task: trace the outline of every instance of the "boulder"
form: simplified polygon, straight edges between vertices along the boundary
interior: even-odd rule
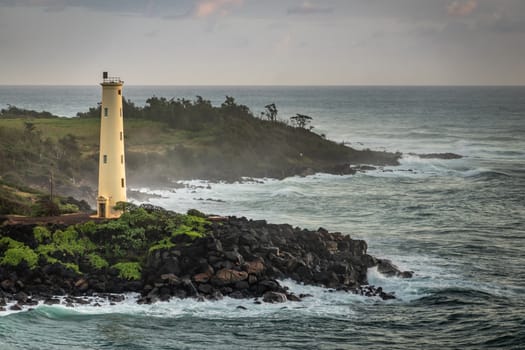
[[[204,283],[198,286],[198,291],[204,294],[210,294],[214,291],[214,287],[210,284]]]
[[[226,259],[227,259],[236,265],[241,265],[244,263],[244,259],[243,256],[236,251],[225,251],[223,253]]]
[[[258,281],[257,287],[259,294],[263,294],[267,291],[278,291],[280,290],[280,286],[278,282],[274,280],[264,280],[259,282]]]
[[[263,297],[263,301],[267,303],[282,303],[287,301],[287,299],[286,294],[282,293],[269,291],[269,292],[264,293]]]
[[[20,304],[25,304],[28,300],[29,296],[25,293],[21,291],[21,292],[16,293],[14,297],[16,301]]]
[[[198,283],[207,283],[210,279],[212,275],[212,273],[208,272],[203,272],[205,273],[200,273],[193,276],[192,280]]]
[[[265,270],[266,268],[264,264],[264,259],[260,258],[256,260],[246,262],[243,266],[243,270],[247,272],[249,274],[258,275],[262,274]]]
[[[178,286],[182,283],[180,278],[178,277],[174,274],[170,273],[171,274],[163,274],[160,276],[162,281],[166,282],[170,285]]]
[[[5,291],[10,293],[14,293],[16,292],[15,283],[13,280],[7,279],[1,282],[0,283],[0,287]]]
[[[9,308],[9,310],[16,311],[20,311],[24,308],[19,304],[18,303],[13,305]]]
[[[388,277],[393,277],[410,278],[413,276],[413,272],[409,271],[400,271],[398,267],[391,262],[392,261],[385,259],[381,259],[383,260],[378,260],[378,266],[377,264],[378,272]]]
[[[88,282],[85,278],[80,278],[82,279],[77,280],[74,285],[77,290],[81,292],[83,292],[87,291],[89,287],[89,283]]]
[[[244,271],[239,271],[231,269],[222,269],[218,271],[217,271],[215,275],[212,280],[214,282],[219,285],[226,285],[245,280],[248,278],[248,273]]]
[[[249,282],[247,281],[239,281],[235,283],[234,288],[237,290],[244,290],[249,288],[250,286]]]

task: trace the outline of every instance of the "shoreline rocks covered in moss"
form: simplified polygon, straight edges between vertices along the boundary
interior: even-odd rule
[[[107,296],[111,293],[140,292],[137,303],[151,303],[189,297],[200,299],[217,300],[224,297],[239,298],[260,298],[265,302],[299,301],[306,295],[295,295],[280,284],[279,280],[288,278],[302,283],[387,299],[395,298],[394,294],[367,284],[367,268],[375,267],[386,276],[411,277],[413,273],[400,271],[390,261],[377,258],[367,254],[367,242],[320,228],[315,231],[296,228],[286,224],[270,224],[265,221],[233,217],[205,217],[195,210],[184,216],[149,205],[127,210],[120,219],[95,224],[91,221],[70,226],[60,225],[39,226],[31,225],[5,225],[0,228],[0,304],[16,299],[15,309],[41,301],[52,304],[57,302],[56,295],[67,295],[72,301],[87,296]]]

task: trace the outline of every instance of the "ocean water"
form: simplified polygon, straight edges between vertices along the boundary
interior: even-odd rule
[[[283,120],[299,112],[313,117],[314,131],[358,148],[385,149],[405,152],[401,165],[349,176],[321,174],[280,180],[264,179],[233,184],[206,182],[189,178],[184,189],[134,189],[159,194],[150,203],[179,211],[196,208],[209,213],[243,216],[315,229],[320,226],[366,240],[373,255],[390,259],[402,268],[416,272],[413,279],[386,278],[373,269],[369,271],[369,282],[395,292],[398,299],[386,302],[284,281],[293,291],[315,295],[299,303],[257,305],[251,300],[224,299],[218,302],[179,300],[145,306],[135,304],[133,295],[117,306],[86,307],[40,306],[31,311],[0,313],[0,349],[289,349],[524,349],[525,340],[525,87],[177,87],[125,86],[124,95],[139,105],[151,96],[192,98],[198,94],[219,105],[228,94],[258,113],[269,103],[275,103]],[[96,105],[99,98],[99,87],[0,87],[0,109],[9,104],[28,109],[47,110],[66,117]],[[465,156],[456,160],[420,159],[410,153],[453,152]]]

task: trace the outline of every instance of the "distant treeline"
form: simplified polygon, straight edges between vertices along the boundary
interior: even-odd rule
[[[0,109],[0,117],[5,118],[19,118],[21,117],[25,118],[29,117],[36,118],[59,118],[51,113],[46,111],[39,112],[37,111],[24,109],[16,107],[9,104],[7,109]]]
[[[202,129],[206,125],[212,123],[216,124],[221,123],[227,120],[255,117],[247,106],[236,103],[234,98],[227,96],[225,101],[218,107],[214,107],[209,100],[205,100],[201,96],[197,96],[195,100],[167,98],[154,96],[146,100],[146,105],[143,107],[136,106],[133,102],[127,99],[123,98],[123,113],[125,118],[146,119],[154,121],[162,122],[173,128],[184,130],[195,131]],[[101,114],[101,105],[97,107],[91,108],[86,113],[78,112],[77,116],[83,118],[99,118]]]

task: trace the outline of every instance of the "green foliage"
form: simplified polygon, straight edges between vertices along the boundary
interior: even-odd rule
[[[210,224],[210,221],[200,216],[187,215],[183,217],[183,223],[180,227],[188,227],[192,230],[195,231],[200,234],[200,237],[202,237],[206,231],[206,226]]]
[[[9,104],[7,109],[0,109],[0,118],[14,118],[27,117],[29,116],[33,118],[58,118],[58,116],[54,115],[49,112],[43,111],[44,112],[39,112],[32,110],[28,110],[16,107]]]
[[[87,221],[87,222],[79,224],[78,223],[75,227],[76,230],[80,235],[89,237],[93,236],[95,232],[96,232],[98,227],[96,223],[93,221]]]
[[[96,269],[101,270],[99,269],[107,268],[109,265],[107,261],[103,258],[98,255],[99,254],[93,253],[91,253],[87,255],[90,265]]]
[[[66,214],[77,213],[79,210],[78,206],[74,204],[59,204],[59,212],[62,214]]]
[[[34,251],[17,240],[7,237],[0,237],[0,253],[5,252],[0,258],[0,263],[6,265],[16,265],[25,260],[31,268],[35,267],[40,259],[48,264],[60,264],[78,274],[89,271],[81,271],[79,266],[85,266],[79,262],[87,262],[93,269],[102,270],[111,266],[118,270],[121,278],[136,280],[141,278],[141,263],[147,260],[147,255],[159,249],[168,249],[176,246],[177,240],[182,235],[190,238],[180,241],[184,242],[205,236],[210,223],[204,214],[194,210],[188,212],[196,215],[184,215],[149,205],[143,205],[139,207],[131,206],[120,218],[100,223],[92,221],[67,227],[53,231],[46,226],[37,226],[32,229],[35,240],[38,244]]]
[[[48,264],[59,264],[73,271],[77,274],[82,274],[78,265],[79,264],[68,262],[64,262],[56,258],[48,256],[44,256],[45,260]]]
[[[0,215],[7,214],[30,215],[32,211],[33,201],[36,200],[38,194],[35,190],[26,188],[25,186],[15,186],[9,185],[0,179]],[[2,153],[0,149],[0,154]]]
[[[162,249],[169,249],[176,246],[177,245],[172,242],[171,243],[171,238],[165,238],[161,240],[150,246],[149,251],[149,253],[152,253],[157,250]]]
[[[14,248],[19,247],[23,245],[24,244],[20,242],[13,239],[9,237],[3,237],[1,238],[0,239],[0,248],[4,247],[4,249],[9,248]]]
[[[38,261],[38,256],[32,249],[22,243],[21,245],[7,249],[4,253],[3,257],[0,261],[0,265],[5,265],[18,266],[22,261],[26,261],[30,268],[34,268]]]
[[[48,256],[56,252],[66,253],[72,256],[76,255],[81,256],[87,251],[95,249],[95,245],[86,237],[79,238],[78,234],[74,227],[75,226],[69,226],[65,231],[58,230],[53,233],[51,242],[48,244],[42,244],[37,248],[37,252],[46,256]]]
[[[81,274],[81,272],[79,268],[78,264],[72,263],[67,262],[69,263],[58,262],[67,268],[73,271],[77,274]]]
[[[134,204],[129,202],[124,202],[120,201],[119,203],[118,201],[114,207],[114,210],[121,211],[125,213],[138,208],[137,205]]]
[[[154,214],[148,213],[145,209],[141,208],[134,208],[136,209],[126,211],[121,215],[120,220],[127,223],[130,227],[137,226],[145,228],[152,225],[156,223],[158,218]]]
[[[0,265],[6,265],[15,266],[19,265],[22,261],[26,261],[30,268],[34,268],[38,261],[38,256],[31,248],[27,246],[23,243],[15,240],[9,237],[2,237],[0,240],[0,251],[4,249],[3,258],[0,254]]]
[[[190,226],[182,225],[174,231],[173,232],[173,236],[181,235],[183,234],[188,236],[193,239],[203,237],[203,233],[196,231],[191,227]]]
[[[196,217],[205,218],[207,217],[206,214],[205,214],[200,211],[196,209],[190,209],[187,211],[187,215],[195,216]]]
[[[41,196],[33,207],[32,216],[40,217],[51,216],[56,216],[60,215],[59,200],[56,198],[52,200],[47,196]]]
[[[140,280],[141,276],[141,265],[137,262],[122,262],[111,266],[119,271],[119,277],[123,279],[132,280]]]
[[[35,238],[39,243],[43,243],[51,239],[52,235],[50,231],[45,227],[41,226],[37,226],[33,229],[33,233]]]
[[[121,251],[124,253],[131,250],[140,250],[144,246],[145,242],[145,229],[141,227],[135,227],[133,228],[128,228],[122,231],[118,234],[111,237],[111,241],[116,251]]]

